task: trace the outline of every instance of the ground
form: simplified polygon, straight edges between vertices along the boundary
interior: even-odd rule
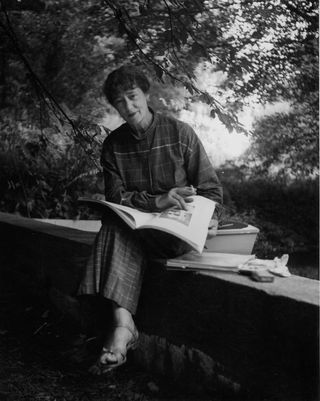
[[[209,396],[192,396],[183,392],[183,388],[179,388],[166,380],[156,377],[139,369],[129,360],[127,365],[104,377],[94,377],[87,372],[87,368],[90,361],[90,341],[79,345],[74,338],[82,340],[79,336],[74,337],[76,333],[54,309],[46,299],[19,294],[5,282],[0,279],[0,401],[113,401],[117,400],[126,401],[210,401],[217,401],[217,399]]]
[[[126,401],[222,401],[222,395],[211,395],[203,396],[187,394],[184,389],[166,379],[156,377],[134,365],[130,359],[127,364],[111,374],[101,377],[94,377],[88,373],[88,367],[96,351],[95,340],[89,341],[84,341],[75,328],[62,316],[54,308],[46,296],[31,296],[18,291],[15,285],[1,274],[4,270],[0,260],[0,401],[113,401],[117,400]]]

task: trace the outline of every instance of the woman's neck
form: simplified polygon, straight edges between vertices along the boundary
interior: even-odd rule
[[[132,129],[139,135],[141,135],[145,133],[151,125],[153,121],[153,114],[150,109],[148,109],[148,113],[146,113],[145,117],[142,121],[141,120],[137,126],[131,126]]]

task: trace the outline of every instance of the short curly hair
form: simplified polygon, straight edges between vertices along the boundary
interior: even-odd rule
[[[104,83],[103,88],[103,92],[110,104],[114,106],[114,101],[118,94],[124,91],[132,89],[137,87],[141,89],[144,93],[148,92],[150,88],[150,83],[146,75],[138,68],[134,66],[130,66],[126,65],[119,68],[110,73]]]

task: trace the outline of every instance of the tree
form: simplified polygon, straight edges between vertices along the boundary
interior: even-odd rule
[[[92,157],[92,162],[97,166],[97,146],[103,137],[103,132],[82,120],[98,122],[107,106],[102,100],[100,85],[109,71],[126,62],[142,65],[156,83],[157,93],[161,90],[164,105],[174,111],[180,101],[186,107],[191,101],[201,101],[210,105],[212,117],[220,119],[230,131],[234,128],[240,131],[244,129],[237,119],[237,111],[251,98],[264,102],[285,99],[290,102],[296,115],[280,116],[282,131],[276,134],[277,123],[268,119],[275,131],[270,131],[264,123],[258,124],[252,136],[257,138],[256,150],[260,157],[269,157],[267,153],[261,154],[270,137],[280,148],[274,148],[270,161],[283,160],[284,155],[289,155],[292,161],[306,160],[300,151],[306,143],[314,147],[317,122],[318,79],[317,64],[318,10],[316,1],[282,0],[143,0],[136,1],[122,0],[83,1],[79,0],[25,0],[17,1],[1,0],[0,28],[2,39],[0,43],[0,120],[1,150],[6,150],[7,132],[17,132],[24,140],[15,148],[9,148],[19,157],[21,151],[30,158],[34,157],[34,143],[39,142],[36,157],[44,157],[52,143],[52,136],[58,133],[68,137]],[[199,64],[222,77],[220,85],[209,88],[198,82],[195,71]],[[70,173],[65,179],[64,188],[82,174],[78,169]],[[302,118],[309,105],[313,105],[307,122]],[[292,151],[295,136],[300,144]],[[21,176],[16,175],[17,184],[22,185]],[[22,136],[32,131],[32,138]],[[31,146],[33,153],[24,152]]]
[[[67,103],[72,109],[83,101],[88,94],[93,94],[106,70],[128,61],[145,65],[158,80],[182,85],[191,93],[192,97],[210,104],[212,108],[212,116],[217,115],[230,129],[234,126],[241,128],[234,113],[249,96],[255,95],[259,101],[270,101],[280,97],[294,99],[305,96],[307,89],[316,90],[317,74],[316,64],[317,52],[317,2],[292,0],[281,1],[225,0],[218,1],[190,0],[161,0],[137,1],[119,0],[115,1],[105,0],[98,5],[92,1],[66,0],[62,2],[45,0],[45,12],[37,13],[33,11],[11,15],[22,48],[28,48],[29,60],[58,101]],[[203,60],[210,61],[213,71],[222,71],[227,75],[224,84],[219,90],[212,93],[198,88],[193,69]],[[2,18],[1,26],[7,33],[7,25]],[[45,50],[39,59],[40,47]],[[224,101],[223,106],[228,107],[229,114],[219,101]],[[42,46],[45,41],[49,46]]]
[[[256,168],[253,170],[261,176],[270,174],[273,171],[277,176],[285,178],[302,178],[312,177],[319,172],[319,159],[318,155],[319,143],[318,133],[319,131],[319,124],[314,117],[317,113],[317,101],[312,104],[303,102],[300,106],[296,105],[288,114],[278,113],[262,118],[255,123],[254,129],[254,141],[248,153],[247,158],[249,162],[255,161]]]

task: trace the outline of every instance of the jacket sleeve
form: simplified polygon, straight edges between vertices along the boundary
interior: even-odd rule
[[[155,202],[155,195],[150,194],[146,191],[129,191],[127,190],[123,181],[114,156],[112,150],[112,146],[107,146],[111,144],[106,140],[103,146],[101,157],[101,164],[103,168],[105,188],[105,197],[107,201],[131,207],[144,211],[153,211],[156,209]]]
[[[223,201],[223,191],[222,186],[203,146],[201,142],[190,126],[191,133],[188,136],[189,140],[186,149],[185,157],[187,168],[188,180],[197,190],[197,194],[208,198],[217,202],[216,215],[219,215]]]

